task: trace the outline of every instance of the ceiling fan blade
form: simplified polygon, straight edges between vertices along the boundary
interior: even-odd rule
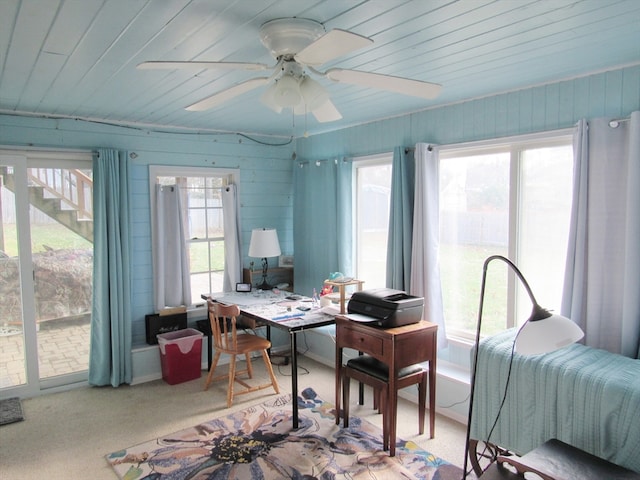
[[[269,79],[268,77],[259,77],[240,83],[206,98],[187,107],[186,110],[193,111],[203,111],[212,108],[237,96],[263,85],[267,83]]]
[[[312,111],[314,116],[318,122],[323,123],[340,120],[342,116],[335,106],[330,100],[326,100],[321,106]]]
[[[353,70],[348,70],[336,68],[328,70],[324,75],[334,81],[384,90],[427,99],[432,99],[438,96],[441,92],[442,86],[438,84],[394,76]]]
[[[147,61],[137,65],[137,68],[142,70],[153,69],[222,69],[239,69],[253,71],[265,70],[271,68],[265,64],[254,63],[222,62],[187,61]]]
[[[359,49],[373,44],[373,40],[355,33],[339,29],[333,29],[306,47],[295,55],[294,59],[299,62],[308,65],[321,65],[333,59]]]

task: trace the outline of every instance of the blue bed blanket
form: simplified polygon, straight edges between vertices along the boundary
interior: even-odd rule
[[[521,455],[527,453],[551,438],[555,438],[599,457],[640,473],[640,361],[598,349],[575,344],[552,353],[532,356],[515,355],[506,400],[496,426],[488,441]],[[504,393],[515,330],[510,330],[480,341],[471,438],[482,441],[486,440],[496,417]]]

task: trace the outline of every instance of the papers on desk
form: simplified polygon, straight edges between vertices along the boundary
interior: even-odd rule
[[[306,326],[312,326],[322,323],[332,322],[334,316],[339,314],[339,308],[332,305],[320,308],[313,305],[310,298],[298,295],[298,300],[292,300],[290,294],[280,293],[275,293],[271,291],[263,291],[259,292],[221,292],[203,296],[203,298],[209,297],[218,302],[226,304],[235,304],[239,306],[242,312],[257,318],[267,319],[290,329],[299,329]],[[305,311],[297,310],[298,306],[311,307]]]
[[[263,305],[265,304],[278,302],[284,300],[281,296],[269,291],[265,291],[260,293],[248,292],[229,292],[213,293],[210,295],[212,299],[218,302],[226,304],[234,304],[241,307],[246,306]]]
[[[305,315],[305,313],[300,311],[301,312],[285,312],[287,313],[278,314],[275,316],[271,317],[272,320],[277,321],[285,320],[290,319],[297,318],[301,317]]]
[[[339,314],[340,314],[340,308],[336,305],[329,305],[319,309],[319,312],[330,315],[335,316]]]

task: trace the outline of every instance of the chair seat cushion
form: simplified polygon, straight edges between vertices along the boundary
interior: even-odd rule
[[[237,337],[237,351],[241,353],[266,349],[269,349],[271,346],[271,342],[265,338],[256,335],[250,334],[238,334]]]
[[[386,382],[389,380],[388,365],[368,355],[362,355],[351,359],[347,362],[347,366],[351,368],[362,372]],[[423,367],[419,364],[414,364],[400,369],[398,373],[398,379],[414,374],[423,370]]]

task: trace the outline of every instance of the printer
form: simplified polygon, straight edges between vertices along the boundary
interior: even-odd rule
[[[402,291],[386,288],[379,288],[354,292],[349,300],[347,308],[347,318],[355,321],[368,323],[385,328],[397,327],[419,322],[422,318],[424,298],[412,296]]]

